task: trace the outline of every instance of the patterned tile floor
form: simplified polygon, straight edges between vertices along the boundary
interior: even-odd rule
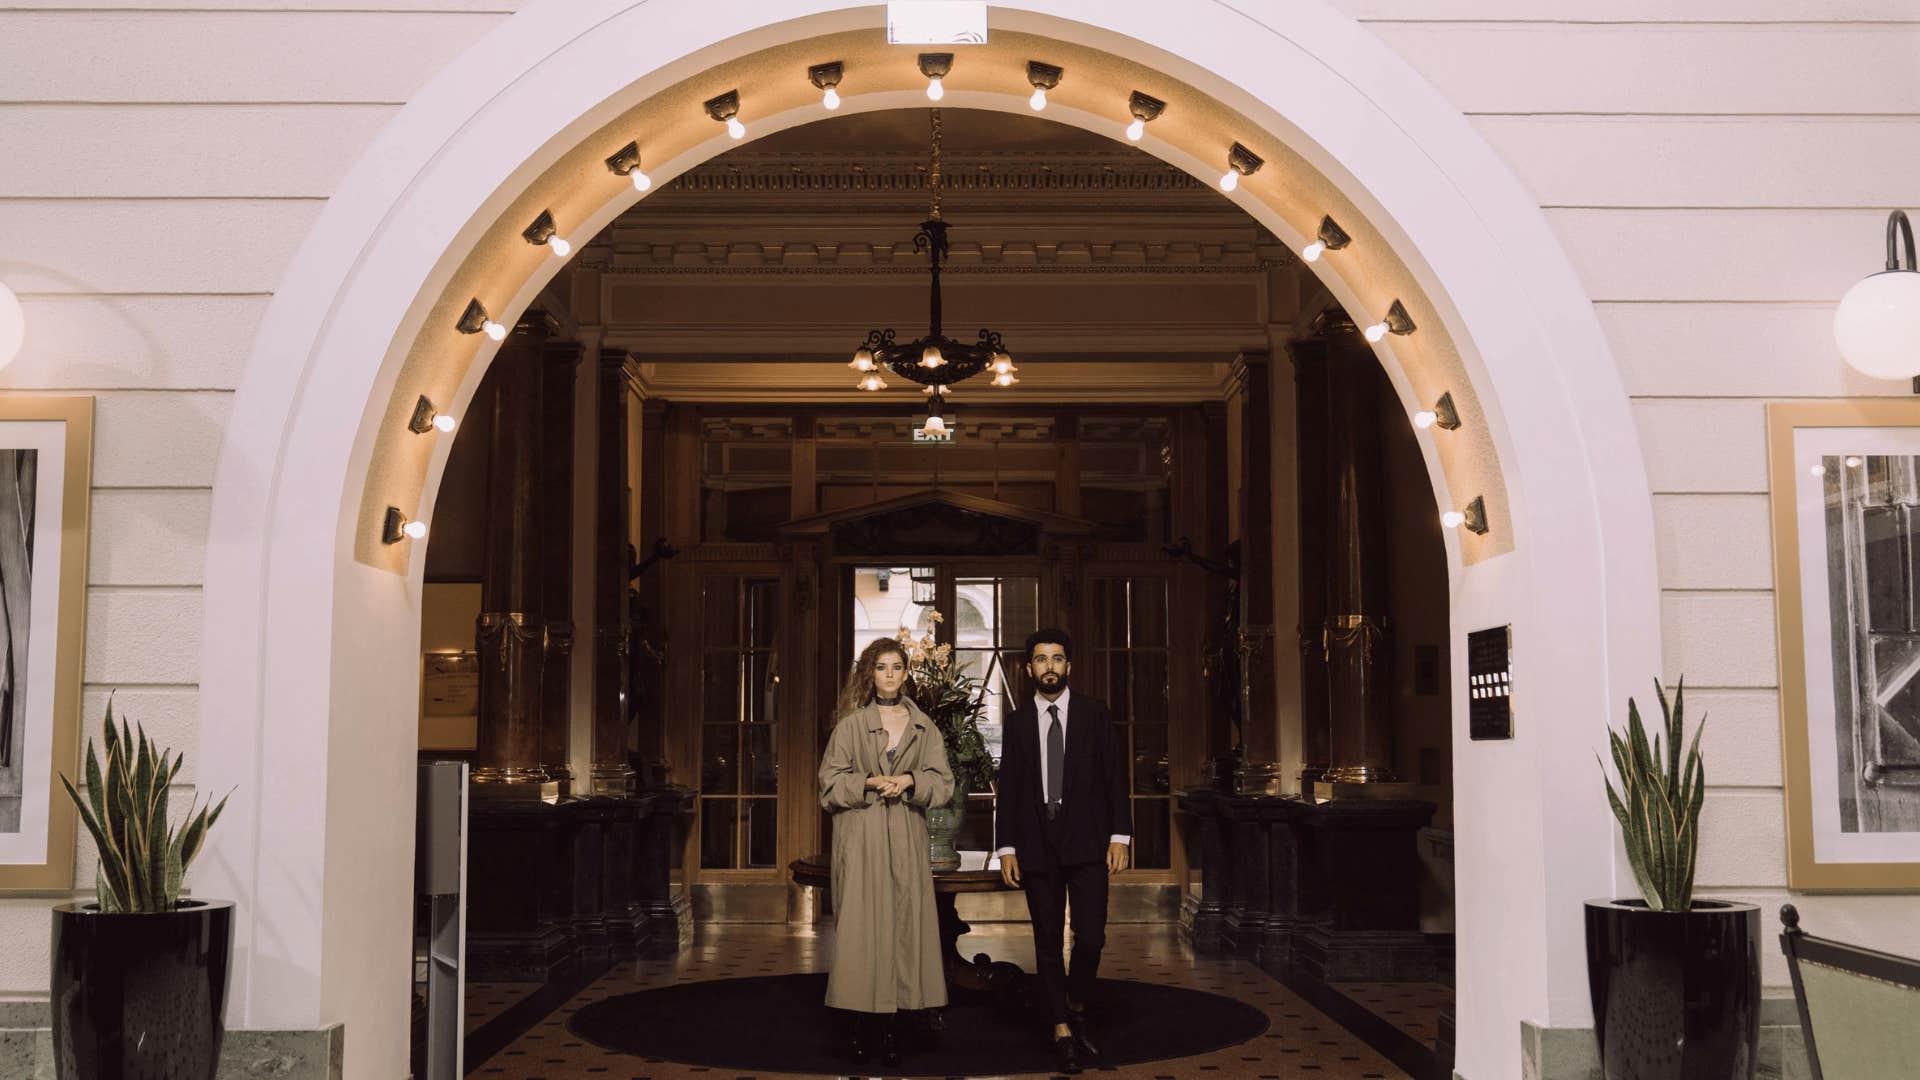
[[[1439,1036],[1440,1014],[1453,1005],[1455,988],[1441,983],[1335,982],[1330,987],[1357,1002],[1421,1044],[1430,1047],[1435,1046]]]
[[[1133,1080],[1222,1080],[1228,1078],[1347,1080],[1407,1079],[1407,1074],[1254,965],[1227,957],[1196,956],[1181,944],[1173,926],[1117,925],[1110,928],[1101,976],[1163,983],[1230,995],[1264,1010],[1272,1020],[1267,1034],[1242,1045],[1190,1058],[1087,1073]],[[566,1017],[583,1005],[621,993],[691,981],[824,970],[831,931],[755,925],[704,927],[692,948],[669,960],[627,962],[615,968],[486,1062],[468,1062],[469,1073],[478,1080],[735,1080],[732,1071],[691,1067],[602,1050],[575,1038],[565,1027]],[[982,952],[1032,971],[1033,955],[1028,929],[1019,923],[982,927],[959,943],[963,956]]]
[[[543,984],[522,982],[468,982],[465,988],[465,1019],[464,1032],[469,1034],[540,989]]]

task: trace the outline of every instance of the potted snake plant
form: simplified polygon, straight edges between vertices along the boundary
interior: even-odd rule
[[[56,1073],[61,1078],[186,1078],[212,1080],[217,1070],[223,1034],[223,1011],[231,947],[233,903],[181,898],[183,877],[227,803],[191,807],[176,826],[169,819],[169,789],[182,766],[183,757],[158,747],[140,728],[115,722],[111,698],[106,714],[104,766],[88,740],[84,795],[64,774],[61,778],[100,854],[94,901],[59,904],[53,910],[52,1026]]]
[[[1642,897],[1588,901],[1584,908],[1590,993],[1603,1069],[1608,1080],[1661,1080],[1700,1077],[1751,1078],[1755,1075],[1760,997],[1759,908],[1748,903],[1695,899],[1693,893],[1705,783],[1698,724],[1683,756],[1684,679],[1670,701],[1658,680],[1654,681],[1664,720],[1650,741],[1635,702],[1629,700],[1627,732],[1608,731],[1618,788],[1606,778],[1608,801],[1624,835],[1626,853]]]

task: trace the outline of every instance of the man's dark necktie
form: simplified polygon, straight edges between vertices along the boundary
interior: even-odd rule
[[[1046,769],[1047,791],[1047,815],[1050,820],[1056,816],[1060,804],[1064,779],[1064,736],[1057,705],[1048,705],[1048,711],[1052,719],[1047,734],[1047,764]]]

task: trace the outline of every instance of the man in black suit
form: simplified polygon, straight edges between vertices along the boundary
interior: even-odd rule
[[[1038,972],[1053,1023],[1052,1039],[1062,1072],[1080,1072],[1082,1059],[1098,1059],[1099,1051],[1089,1035],[1086,1012],[1104,942],[1109,876],[1127,868],[1130,860],[1130,803],[1125,783],[1124,758],[1102,701],[1070,691],[1071,641],[1064,631],[1043,628],[1026,641],[1027,670],[1036,692],[1006,720],[999,775],[996,843],[1003,879],[1009,888],[1024,888],[1032,922]],[[1065,913],[1070,901],[1074,936],[1070,971],[1062,963]]]

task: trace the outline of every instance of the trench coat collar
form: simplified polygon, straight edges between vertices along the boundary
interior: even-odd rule
[[[911,698],[902,693],[901,699],[908,711],[909,720],[896,752],[903,757],[907,749],[920,734],[932,727],[932,720]],[[870,702],[860,712],[862,722],[870,734],[880,734],[884,739],[884,727],[877,704]],[[884,754],[885,747],[883,742],[878,751]]]

